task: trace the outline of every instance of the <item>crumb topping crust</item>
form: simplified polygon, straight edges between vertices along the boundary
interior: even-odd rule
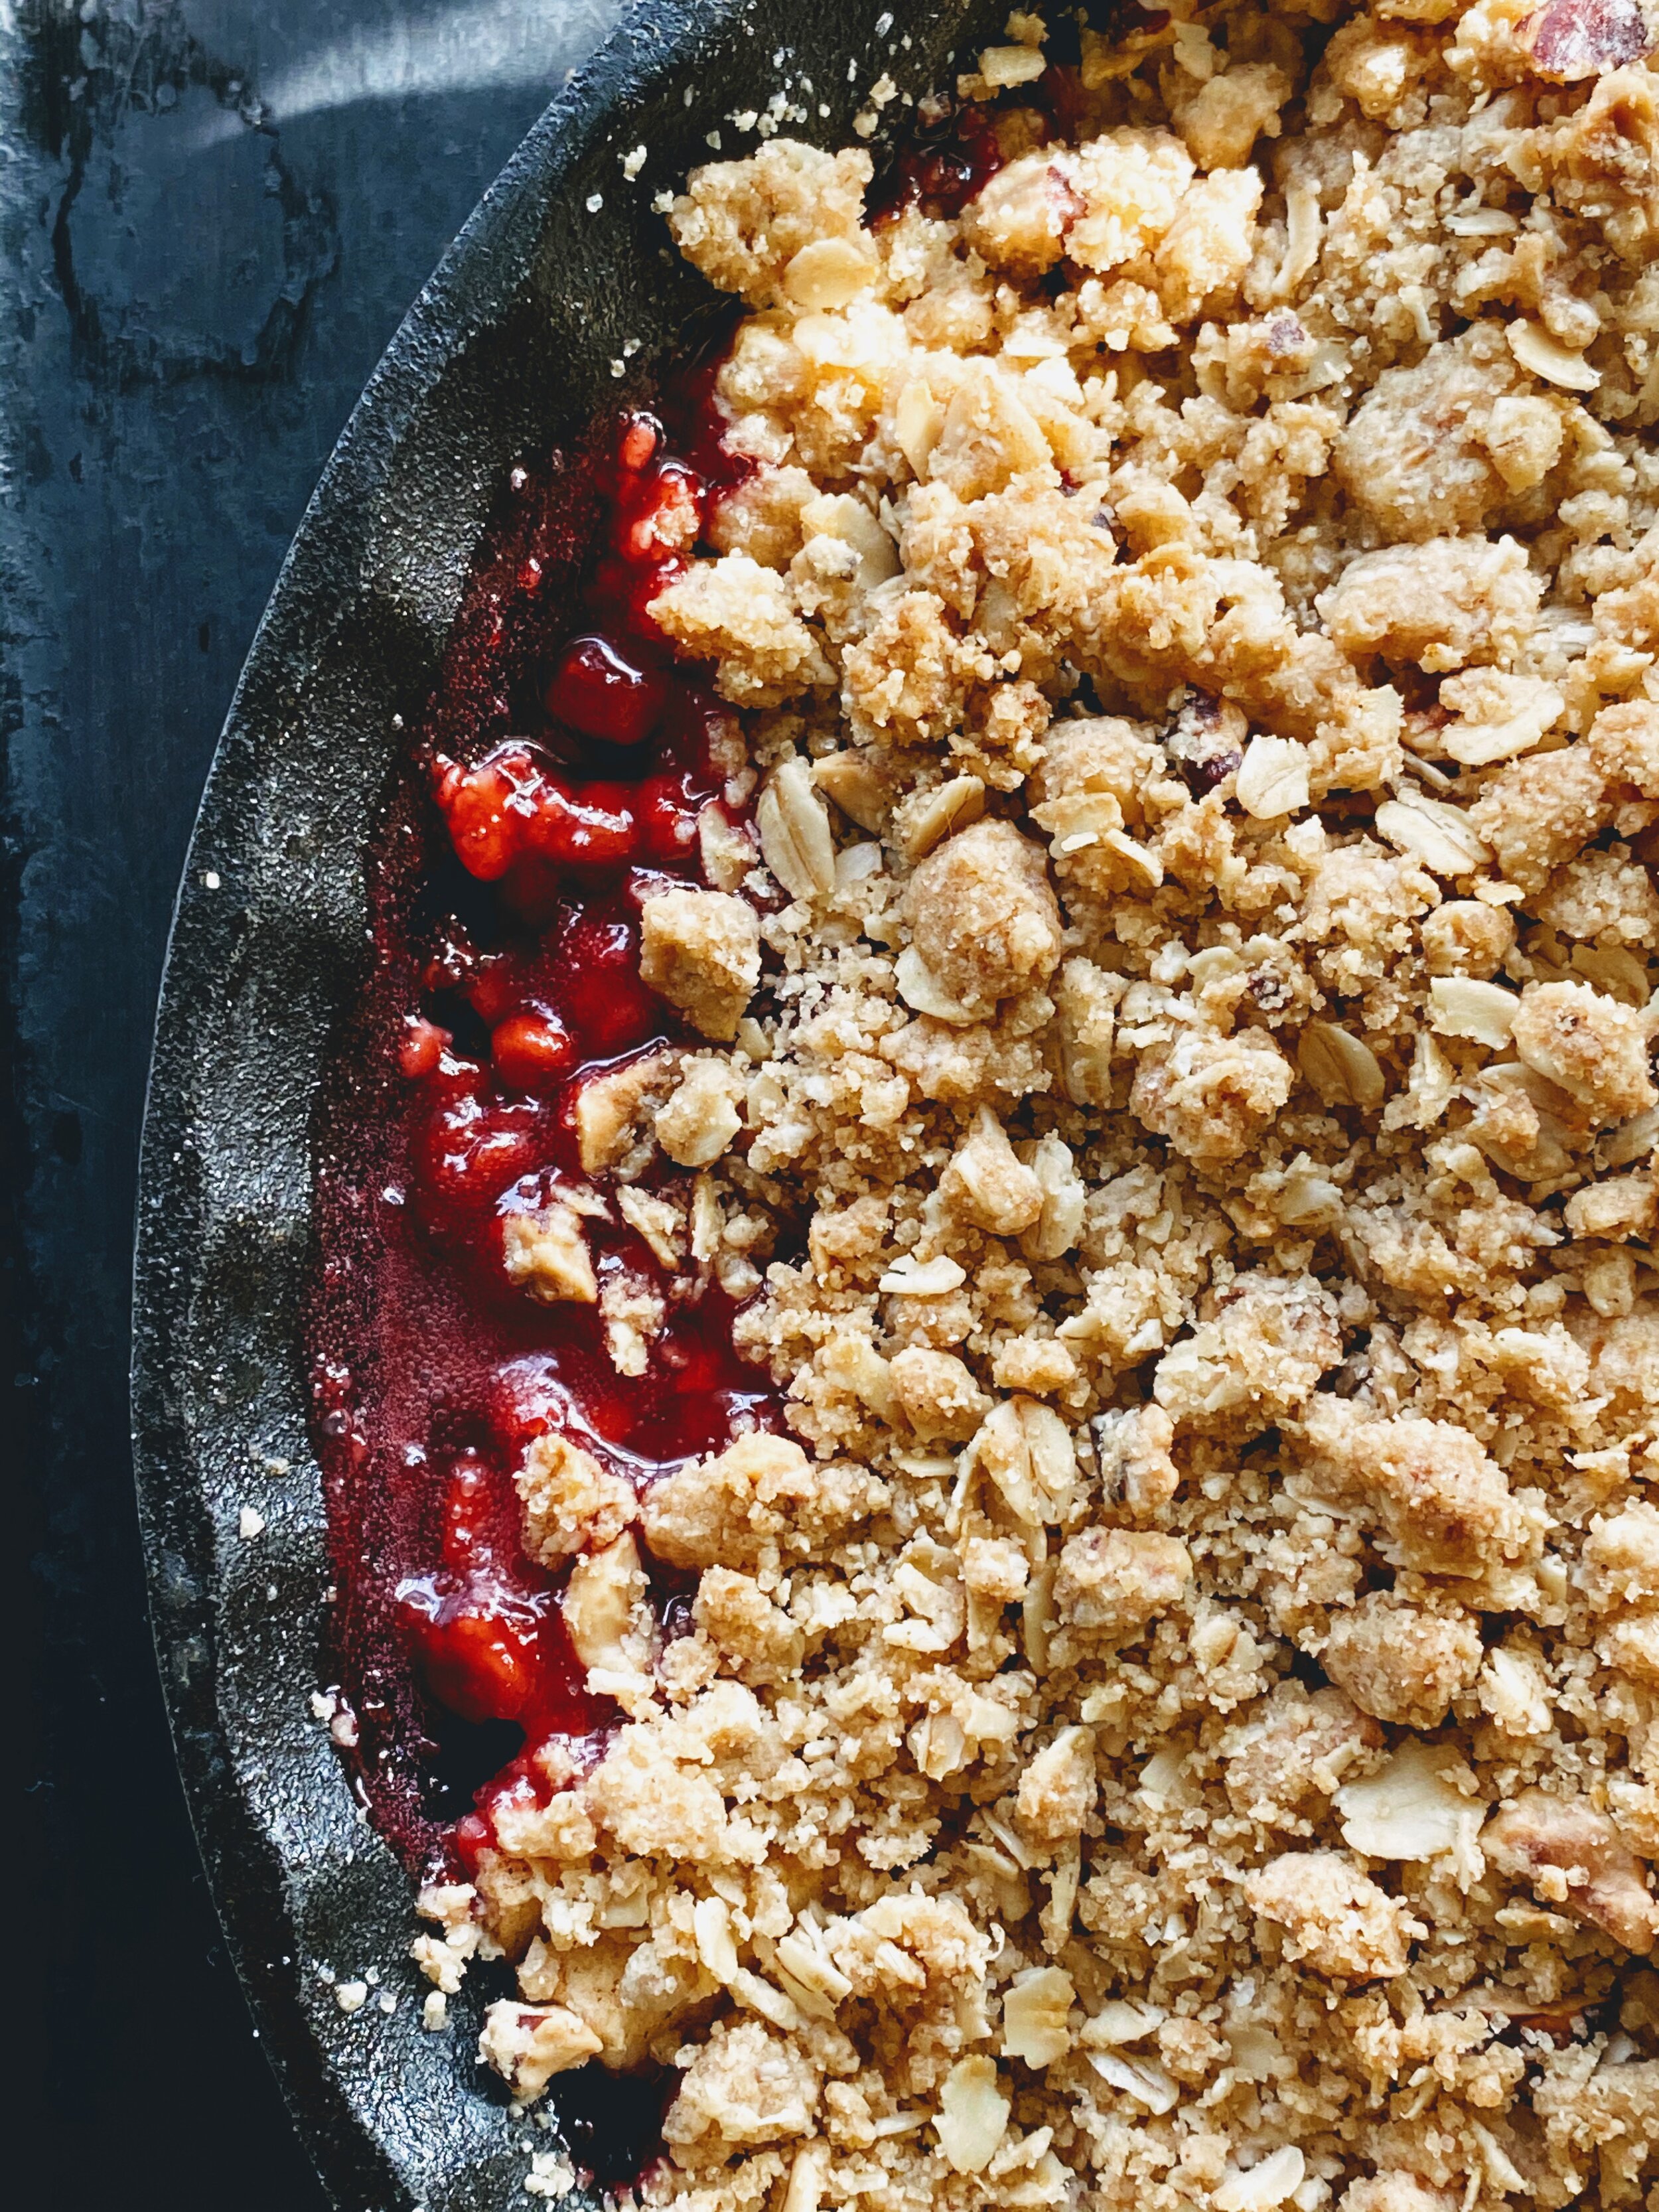
[[[520,1995],[490,2007],[483,2052],[524,2100],[586,2060],[677,2069],[648,2202],[700,2212],[981,2212],[1071,2204],[1094,2212],[1437,2212],[1644,2202],[1659,2155],[1659,1547],[1653,1004],[1659,957],[1659,82],[1638,0],[1396,0],[1278,7],[1172,0],[1054,58],[1030,14],[963,81],[996,142],[988,180],[954,211],[921,191],[870,216],[871,157],[781,140],[695,173],[667,218],[681,252],[746,308],[714,386],[738,472],[649,615],[742,717],[755,818],[643,907],[642,974],[696,1034],[585,1099],[581,1156],[668,1266],[710,1267],[740,1308],[737,1339],[786,1393],[788,1435],[752,1432],[635,1492],[567,1441],[533,1441],[516,1477],[532,1553],[573,1567],[563,1615],[580,1659],[624,1716],[598,1756],[557,1735],[468,1884],[428,1888],[420,1957],[442,1992],[480,1948],[514,1960]],[[595,1300],[581,1211],[557,1204],[516,1222],[507,1267],[531,1298]],[[646,1595],[651,1560],[686,1578],[686,1632],[665,1638]],[[686,1170],[683,1208],[641,1182],[659,1155]],[[650,1298],[608,1316],[620,1342],[649,1345]]]

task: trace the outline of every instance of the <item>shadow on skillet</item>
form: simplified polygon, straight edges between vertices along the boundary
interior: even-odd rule
[[[708,135],[787,87],[801,108],[784,127],[827,146],[847,143],[870,83],[884,70],[904,95],[950,82],[950,56],[995,35],[1006,8],[945,0],[888,11],[878,0],[667,1],[638,8],[547,112],[475,214],[396,336],[329,464],[263,619],[215,758],[179,897],[158,1023],[141,1170],[135,1308],[134,1437],[156,1642],[179,1760],[211,1886],[272,2062],[323,2180],[341,2206],[478,2212],[516,2201],[530,2148],[556,2140],[511,2115],[474,2064],[479,1990],[454,2002],[448,2033],[422,2030],[423,1982],[407,1958],[411,1894],[402,1869],[366,1823],[310,1699],[324,1669],[328,1571],[319,1476],[309,1446],[298,1316],[313,1233],[309,1124],[330,1040],[367,968],[365,848],[400,752],[396,716],[416,716],[428,691],[474,546],[506,467],[625,397],[695,331],[713,295],[673,254],[651,198],[711,153]],[[360,2010],[343,2012],[332,1988],[374,1967],[381,1978]],[[238,1540],[245,1505],[268,1524],[257,1546]],[[631,185],[622,157],[643,143],[648,159]]]

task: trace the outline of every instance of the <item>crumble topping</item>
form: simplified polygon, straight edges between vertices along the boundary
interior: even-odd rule
[[[1659,292],[1649,266],[1659,213],[1658,25],[1638,0],[1316,0],[1291,8],[1175,3],[1081,35],[1061,107],[1018,104],[1052,72],[1042,19],[1019,15],[962,88],[994,108],[1000,167],[956,216],[914,198],[866,222],[871,158],[785,141],[696,172],[668,214],[680,250],[749,309],[717,380],[729,451],[751,464],[653,617],[746,717],[759,850],[730,823],[704,833],[705,889],[646,899],[641,971],[707,1043],[636,1056],[580,1091],[579,1152],[665,1267],[706,1270],[745,1307],[738,1339],[786,1389],[792,1437],[751,1433],[635,1493],[569,1440],[537,1437],[517,1476],[532,1557],[576,1560],[563,1611],[578,1656],[626,1717],[608,1741],[544,1742],[542,1801],[500,1813],[474,1888],[428,1892],[420,1959],[443,1993],[479,1949],[514,1961],[522,1995],[489,2007],[483,2052],[522,2100],[586,2058],[679,2069],[646,2201],[708,2212],[1079,2205],[1107,2212],[1428,2212],[1650,2202],[1659,2144],[1659,1504],[1654,965],[1659,959]],[[507,1275],[533,1298],[600,1301],[618,1370],[642,1372],[653,1293],[597,1285],[578,1207],[566,1196],[507,1222]],[[667,1638],[646,1601],[641,1548],[690,1579],[685,1632]],[[659,1152],[688,1172],[683,1200],[633,1188]]]
[[[745,902],[724,891],[674,888],[647,897],[642,902],[641,979],[685,1014],[700,1033],[714,1041],[733,1040],[760,975],[759,917]]]

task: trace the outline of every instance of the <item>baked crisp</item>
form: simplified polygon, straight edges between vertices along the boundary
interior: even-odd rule
[[[642,1191],[624,1218],[740,1299],[739,1342],[787,1388],[790,1436],[747,1434],[634,1496],[579,1449],[541,1439],[518,1478],[534,1554],[583,1554],[566,1608],[580,1653],[626,1716],[595,1760],[564,1737],[541,1748],[542,1799],[498,1820],[475,1887],[435,1891],[422,1955],[442,1990],[479,1943],[516,1961],[521,1996],[491,2006],[483,2052],[524,2099],[584,2060],[679,2069],[647,2201],[709,2212],[1086,2205],[1101,2212],[1421,2212],[1659,2202],[1659,1431],[1652,1005],[1659,954],[1659,87],[1638,0],[1309,0],[1300,8],[1175,1],[1082,37],[1064,108],[1042,101],[1049,26],[1023,14],[959,88],[990,108],[1000,167],[954,217],[914,197],[866,220],[871,158],[780,141],[693,174],[668,223],[686,257],[746,307],[717,382],[728,448],[753,464],[653,617],[744,717],[759,840],[646,906],[645,974],[700,1034],[585,1093],[582,1166],[631,1188],[661,1146],[686,1170],[684,1209]],[[579,1213],[561,1203],[514,1225],[512,1260],[534,1299],[592,1300]],[[644,1595],[643,1553],[689,1578],[689,1631],[665,1643]],[[648,1340],[651,1300],[605,1293],[615,1342]]]

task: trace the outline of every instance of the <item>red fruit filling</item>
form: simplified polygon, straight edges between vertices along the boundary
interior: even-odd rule
[[[720,454],[704,374],[679,459],[654,417],[632,414],[537,475],[518,471],[471,577],[434,692],[373,852],[374,971],[335,1061],[319,1127],[320,1255],[309,1322],[337,1584],[336,1665],[356,1725],[356,1784],[377,1824],[419,1870],[467,1871],[492,1847],[499,1807],[550,1791],[544,1745],[580,1765],[599,1757],[617,1710],[590,1692],[560,1612],[563,1577],[525,1555],[514,1474],[532,1439],[556,1427],[636,1485],[779,1416],[770,1383],[733,1351],[732,1305],[704,1270],[668,1270],[619,1216],[606,1177],[581,1172],[574,1107],[582,1085],[639,1050],[693,1041],[640,976],[640,902],[667,880],[702,881],[699,818],[712,806],[731,821],[732,718],[693,670],[676,665],[647,610],[698,544],[712,501],[745,466]],[[507,1271],[513,1221],[574,1192],[605,1203],[581,1224],[599,1295],[617,1275],[657,1291],[666,1313],[641,1375],[621,1376],[609,1354],[602,1304],[538,1302]],[[575,2150],[618,2183],[648,2160],[659,2112],[652,2084],[627,2105],[579,2073],[559,2092]],[[679,1582],[647,1560],[665,1634],[684,1625]],[[659,1162],[649,1188],[669,1194],[685,1172]]]
[[[497,1025],[491,1037],[491,1058],[498,1082],[530,1093],[551,1091],[577,1064],[577,1048],[570,1032],[556,1014],[522,1011],[511,1015]]]
[[[411,1079],[434,1073],[442,1057],[453,1041],[449,1032],[419,1015],[407,1017],[398,1054],[402,1073]]]
[[[636,1054],[694,1042],[640,976],[640,905],[664,881],[702,882],[703,817],[739,818],[734,721],[695,669],[679,665],[651,609],[705,542],[719,500],[756,465],[724,448],[714,353],[687,368],[658,416],[627,413],[536,471],[516,468],[473,567],[435,686],[371,851],[374,969],[330,1071],[318,1127],[319,1248],[309,1316],[315,1408],[336,1572],[334,1660],[350,1717],[355,1786],[376,1824],[420,1873],[473,1872],[493,1847],[502,1807],[545,1801],[560,1776],[597,1761],[621,1716],[590,1688],[561,1613],[565,1574],[526,1555],[515,1474],[532,1441],[556,1429],[638,1487],[750,1428],[781,1425],[777,1393],[733,1348],[734,1308],[704,1268],[667,1269],[623,1218],[606,1176],[582,1172],[575,1108],[583,1089]],[[554,2092],[574,2153],[611,2187],[634,2178],[659,2148],[660,2084],[621,2085],[593,2066],[561,2078]],[[1002,161],[990,119],[966,110],[899,163],[890,204],[954,212]],[[576,1198],[594,1297],[540,1301],[511,1270],[529,1216],[561,1219]],[[606,1337],[605,1288],[620,1277],[663,1305],[641,1374],[620,1374]],[[683,1579],[643,1556],[665,1638],[688,1625]],[[659,1160],[645,1188],[668,1196],[686,1172]]]
[[[661,673],[636,665],[602,635],[574,639],[560,658],[546,696],[548,713],[585,737],[631,747],[641,744],[653,732],[665,704],[668,685]]]
[[[424,1574],[404,1578],[396,1596],[428,1688],[440,1703],[465,1723],[513,1722],[535,1741],[558,1729],[582,1730],[592,1719],[550,1581],[526,1562],[519,1545],[513,1491],[475,1451],[464,1450],[453,1461],[444,1499],[439,1565]]]
[[[1005,156],[996,134],[994,111],[969,103],[948,112],[939,121],[917,131],[891,166],[872,204],[872,222],[881,225],[914,205],[936,219],[955,218],[1005,163]]]

